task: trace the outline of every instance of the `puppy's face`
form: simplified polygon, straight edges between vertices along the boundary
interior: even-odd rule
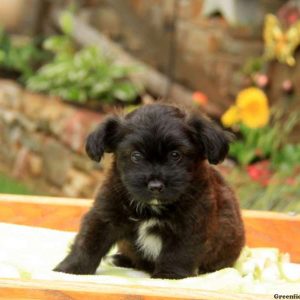
[[[150,202],[151,204],[172,202],[178,198],[184,191],[191,180],[194,163],[196,157],[197,149],[189,136],[188,128],[182,119],[164,115],[153,106],[137,112],[129,117],[127,125],[129,129],[127,133],[119,144],[116,150],[117,163],[122,179],[130,193],[136,198],[141,201]]]
[[[228,149],[228,137],[220,128],[216,127],[209,121],[201,117],[190,118],[177,108],[170,106],[157,104],[142,107],[123,118],[117,117],[110,117],[94,132],[87,139],[87,152],[92,159],[99,161],[104,152],[113,152],[116,158],[117,166],[124,184],[134,200],[154,205],[174,202],[182,195],[193,179],[195,169],[200,160],[206,159],[215,164],[224,159]]]

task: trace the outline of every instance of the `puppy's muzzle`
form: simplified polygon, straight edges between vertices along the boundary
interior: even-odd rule
[[[151,180],[150,182],[149,180],[148,186],[148,190],[153,193],[156,194],[162,193],[164,191],[165,187],[164,183],[158,180]]]

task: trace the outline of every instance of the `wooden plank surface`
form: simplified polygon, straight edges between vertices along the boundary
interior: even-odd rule
[[[28,196],[10,195],[0,194],[0,222],[5,222],[23,225],[27,225],[54,229],[66,231],[78,231],[81,219],[83,215],[89,208],[92,204],[93,200],[81,199],[35,196]]]
[[[228,300],[247,299],[251,300],[266,299],[273,299],[273,295],[268,296],[258,295],[235,294],[194,290],[178,288],[172,290],[163,288],[148,288],[136,286],[129,287],[88,283],[35,280],[7,279],[0,279],[0,299],[78,299],[141,300],[202,299],[212,300],[219,299]],[[50,197],[28,196],[0,195],[0,222],[4,222],[71,231],[78,231],[81,217],[89,208],[92,204],[92,200],[86,199],[58,198]],[[254,247],[277,247],[282,251],[286,251],[290,253],[293,260],[300,262],[300,216],[292,216],[285,214],[271,212],[249,211],[243,211],[248,245]]]
[[[92,300],[96,299],[111,300],[169,300],[174,299],[189,300],[193,299],[210,300],[247,300],[274,299],[272,295],[261,295],[241,294],[210,291],[192,289],[174,288],[170,289],[161,287],[143,287],[134,285],[128,286],[89,283],[85,283],[62,281],[28,280],[5,279],[0,281],[0,299],[43,299],[48,300],[57,299],[61,300],[80,299],[87,299]]]
[[[249,247],[274,247],[278,248],[283,252],[288,252],[291,256],[291,260],[294,262],[300,263],[300,215],[290,215],[276,212],[254,211],[248,211],[246,210],[242,212],[246,230],[246,242]]]

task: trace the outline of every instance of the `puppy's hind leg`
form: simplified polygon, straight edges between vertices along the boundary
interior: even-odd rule
[[[86,215],[84,218],[80,231],[77,236],[69,254],[67,256],[59,265],[54,268],[54,271],[76,274],[94,274],[103,256],[107,254],[112,245],[117,241],[116,233],[111,224],[103,221],[99,216],[93,207]]]
[[[112,263],[117,266],[121,267],[132,268],[149,273],[152,273],[154,269],[154,263],[147,260],[142,257],[135,246],[131,241],[126,240],[122,240],[118,242],[118,253],[110,258],[112,258]]]

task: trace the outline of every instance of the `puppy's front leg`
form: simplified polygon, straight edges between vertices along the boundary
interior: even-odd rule
[[[96,208],[92,208],[85,216],[82,223],[81,228],[77,236],[69,254],[54,270],[55,271],[76,274],[94,274],[102,258],[116,241],[116,233],[112,225],[108,222],[104,222],[97,212]]]
[[[175,243],[165,247],[162,250],[155,265],[155,269],[151,277],[153,278],[176,279],[180,279],[197,275],[197,265],[195,259],[195,255],[189,252],[188,246],[178,245]]]

